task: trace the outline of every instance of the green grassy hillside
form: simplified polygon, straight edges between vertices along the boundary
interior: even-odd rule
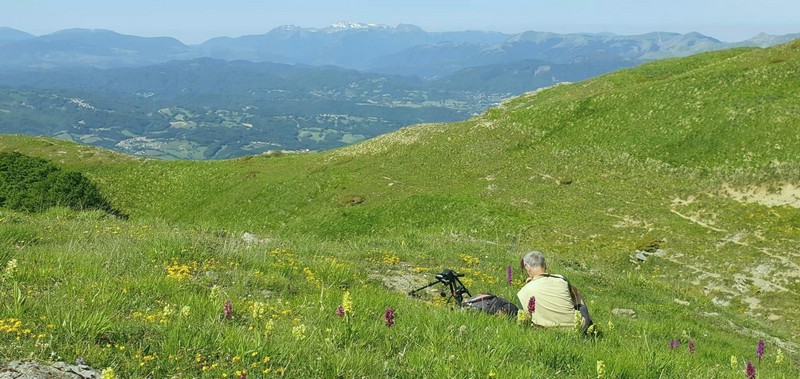
[[[794,325],[799,321],[800,263],[800,41],[769,49],[738,49],[652,63],[583,82],[524,95],[467,122],[452,124],[420,125],[327,153],[247,157],[234,160],[206,162],[142,160],[51,139],[1,136],[0,148],[53,160],[94,180],[114,207],[131,216],[128,221],[58,209],[40,215],[0,214],[0,263],[16,259],[17,268],[2,283],[2,320],[19,319],[22,326],[1,336],[9,347],[0,348],[0,358],[84,359],[95,367],[112,367],[125,377],[220,377],[285,375],[295,377],[596,377],[597,361],[604,361],[607,377],[744,377],[745,361],[753,361],[762,377],[797,377],[800,335]],[[519,257],[528,249],[542,249],[551,260],[551,271],[565,274],[584,292],[604,337],[585,341],[569,331],[536,330],[500,319],[450,311],[432,296],[428,301],[408,298],[404,292],[428,282],[445,266],[466,273],[466,285],[474,292],[491,292],[513,299],[523,277],[518,268]],[[333,313],[345,291],[351,292],[356,310],[352,317],[339,318]],[[390,329],[383,324],[383,311],[394,307],[397,321]],[[638,248],[654,251],[645,262],[631,257]],[[246,231],[258,235],[262,242],[246,243],[239,237]],[[232,300],[234,318],[223,317],[223,302]],[[767,343],[763,360],[754,356],[759,339]],[[514,284],[506,285],[507,266],[514,267]],[[617,314],[614,309],[633,309],[635,318]],[[680,340],[680,348],[670,349],[672,339]]]

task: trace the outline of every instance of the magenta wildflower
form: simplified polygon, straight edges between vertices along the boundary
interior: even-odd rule
[[[233,315],[232,303],[230,299],[227,299],[224,305],[223,310],[223,315],[225,319],[232,319]]]
[[[695,351],[695,345],[693,340],[689,340],[688,345],[689,352],[693,354]]]
[[[513,280],[512,273],[512,269],[511,265],[508,265],[507,270],[507,284],[510,285],[512,284]]]
[[[746,375],[748,379],[755,379],[756,377],[756,369],[754,365],[749,361],[747,361],[746,368]]]
[[[679,347],[680,345],[680,344],[679,340],[675,339],[671,340],[669,345],[671,350],[673,350]]]
[[[394,319],[394,309],[390,307],[385,310],[385,312],[384,317],[386,322],[386,326],[389,327],[393,326],[395,322]]]
[[[343,305],[340,304],[336,309],[335,313],[336,313],[337,316],[342,317],[346,314],[345,313]]]
[[[83,358],[81,357],[80,357],[76,359],[76,365],[81,366],[81,365],[85,365],[85,362]]]
[[[533,313],[535,312],[535,305],[536,301],[535,300],[535,296],[531,296],[531,297],[529,300],[527,307],[528,312],[532,314]]]
[[[762,339],[758,342],[756,356],[760,362],[762,358],[764,351],[765,343]]]

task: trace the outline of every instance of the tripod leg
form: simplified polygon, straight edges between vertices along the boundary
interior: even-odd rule
[[[413,296],[415,293],[424,289],[432,286],[439,283],[438,279],[437,281],[434,281],[420,288],[413,290],[408,293],[408,295]]]

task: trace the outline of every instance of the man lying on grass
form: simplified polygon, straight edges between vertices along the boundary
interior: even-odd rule
[[[575,311],[579,310],[583,318],[582,331],[586,330],[592,323],[586,306],[583,299],[576,288],[570,284],[566,278],[560,275],[548,274],[546,262],[543,253],[536,251],[530,251],[522,258],[523,264],[529,276],[526,280],[526,284],[518,293],[518,297],[522,306],[519,310],[528,312],[533,325],[545,327],[574,327],[576,320]]]

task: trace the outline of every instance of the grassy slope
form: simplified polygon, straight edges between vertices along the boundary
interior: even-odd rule
[[[736,376],[742,372],[726,368],[729,355],[752,360],[755,341],[766,338],[773,354],[782,342],[789,362],[795,359],[798,311],[786,305],[798,302],[800,210],[740,203],[721,195],[726,182],[739,188],[800,182],[800,111],[800,43],[768,49],[739,49],[658,62],[515,99],[463,124],[415,126],[350,147],[321,154],[248,158],[219,162],[170,162],[135,159],[52,140],[3,136],[0,147],[45,157],[88,173],[133,221],[122,222],[53,213],[40,217],[4,215],[5,254],[26,263],[53,261],[54,253],[73,266],[84,261],[107,289],[96,293],[113,301],[107,328],[88,327],[89,334],[117,333],[119,341],[160,351],[156,366],[136,366],[137,357],[111,352],[79,333],[52,332],[53,345],[72,354],[84,354],[136,376],[181,372],[188,377],[198,374],[165,357],[214,353],[221,361],[253,349],[272,350],[273,363],[299,375],[385,375],[440,374],[448,377],[484,376],[491,370],[512,377],[525,374],[592,376],[595,360],[604,360],[611,371],[623,377],[672,376]],[[505,286],[504,269],[528,248],[542,249],[552,257],[553,271],[565,273],[585,292],[598,319],[618,324],[603,340],[589,346],[556,332],[521,339],[517,326],[430,308],[386,290],[363,272],[421,274],[422,283],[443,266],[467,272],[470,289],[514,297],[514,290]],[[221,285],[238,306],[264,297],[263,287],[296,304],[300,321],[278,319],[275,337],[255,340],[246,316],[236,326],[215,320],[222,298],[206,299],[211,284]],[[191,324],[204,330],[192,336],[213,341],[184,341],[175,328],[131,321],[131,312],[157,300],[179,305],[185,298],[202,312]],[[338,321],[328,316],[338,302],[344,284],[357,294],[357,306],[369,309],[376,319],[387,305],[396,307],[400,316],[394,330],[375,326],[365,317],[353,320],[364,329],[350,341]],[[237,270],[215,269],[214,280],[199,276],[178,287],[163,274],[171,259],[200,263],[217,256],[238,264]],[[245,230],[277,238],[297,262],[283,265],[268,246],[240,246],[235,237]],[[49,280],[87,289],[91,285],[52,269],[24,274],[43,294],[64,291],[44,284]],[[671,355],[665,345],[685,331],[704,349],[698,355]],[[636,246],[659,238],[665,253],[637,266],[628,261]],[[306,322],[322,356],[316,361],[296,358],[313,352],[310,341],[293,341],[290,328]],[[25,316],[64,312],[32,300]],[[761,365],[775,375],[796,376],[797,366]],[[610,314],[613,308],[635,308],[639,318],[631,320]],[[456,365],[449,357],[454,345],[471,361]],[[114,298],[113,291],[135,288],[134,295]],[[469,339],[447,325],[468,325]],[[319,286],[309,279],[304,265],[324,281]],[[314,302],[326,305],[327,313],[315,311]],[[676,305],[675,298],[691,301],[691,306]],[[49,231],[53,224],[63,225],[54,236]],[[109,270],[124,277],[106,279]],[[345,265],[328,265],[330,256]],[[271,270],[282,275],[258,277]],[[13,240],[38,241],[30,246]],[[509,362],[532,361],[523,367]]]

